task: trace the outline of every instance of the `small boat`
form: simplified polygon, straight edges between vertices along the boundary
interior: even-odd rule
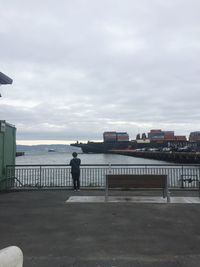
[[[17,151],[16,153],[16,157],[20,156],[24,156],[25,154],[25,152]]]
[[[48,152],[55,152],[55,149],[49,149]]]

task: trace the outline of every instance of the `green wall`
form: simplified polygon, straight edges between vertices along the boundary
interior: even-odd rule
[[[0,120],[0,185],[2,184],[1,181],[2,180],[6,177],[5,176],[6,165],[15,165],[16,149],[16,128],[12,125],[8,124],[7,122],[3,121]]]

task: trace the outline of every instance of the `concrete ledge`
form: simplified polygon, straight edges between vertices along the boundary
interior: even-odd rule
[[[0,250],[0,267],[22,267],[23,265],[23,254],[20,248],[15,246],[11,246]]]
[[[142,203],[167,203],[166,198],[165,199],[161,197],[157,197],[133,196],[119,196],[121,197],[113,196],[109,196],[108,198],[108,202],[123,202]],[[69,203],[101,203],[105,202],[105,197],[103,196],[71,196],[64,202]],[[198,197],[172,197],[170,198],[171,202],[169,203],[175,203],[192,204],[197,203],[195,204],[200,204],[200,198]]]

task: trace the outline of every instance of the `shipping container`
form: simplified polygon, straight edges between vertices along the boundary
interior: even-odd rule
[[[173,135],[174,137],[174,131],[164,131],[164,134],[169,135]]]
[[[150,134],[149,139],[153,140],[157,140],[160,139],[164,140],[164,135],[162,134],[159,135],[157,134],[153,135],[151,135]]]
[[[175,140],[174,131],[164,131],[164,139],[167,141],[171,141]]]
[[[159,129],[155,129],[157,130],[150,130],[150,132],[148,134],[148,139],[153,140],[164,139],[164,132]]]
[[[127,136],[118,136],[117,139],[118,142],[124,141],[128,142],[129,141],[129,137]]]
[[[162,133],[162,130],[160,129],[154,129],[149,131],[151,132],[149,133],[154,133],[152,134],[157,133]]]
[[[186,136],[175,136],[175,139],[178,141],[187,141],[187,140]]]
[[[117,136],[116,132],[112,131],[113,132],[104,132],[103,135],[104,142],[116,142],[117,138]]]
[[[189,141],[191,142],[195,142],[200,141],[200,131],[194,131],[196,132],[191,132],[189,137]]]
[[[117,132],[117,141],[120,142],[124,141],[128,142],[129,140],[129,134],[128,136],[127,132]]]

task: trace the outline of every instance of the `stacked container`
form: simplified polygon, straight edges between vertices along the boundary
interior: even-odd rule
[[[104,132],[103,135],[104,142],[116,142],[117,140],[117,133],[115,131],[112,131],[108,132]]]
[[[175,140],[174,131],[164,131],[164,137],[165,141],[174,141]]]
[[[120,142],[128,142],[129,140],[129,134],[128,136],[127,132],[117,132],[117,141]]]

